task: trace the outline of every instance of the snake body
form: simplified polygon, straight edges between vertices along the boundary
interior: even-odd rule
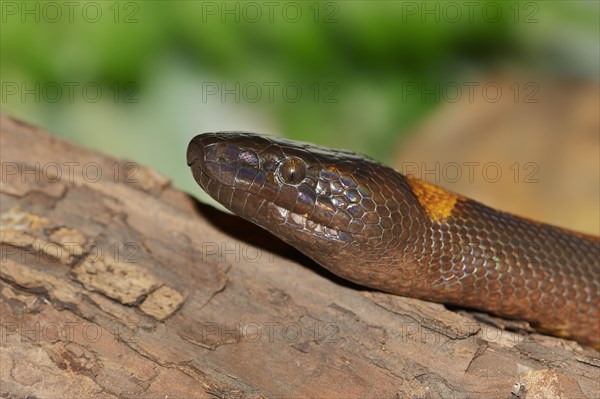
[[[499,211],[421,180],[404,176],[390,168],[355,153],[249,133],[223,132],[199,134],[188,144],[187,159],[196,181],[208,194],[234,213],[262,227],[293,246],[335,274],[362,285],[395,294],[476,309],[507,318],[525,320],[541,331],[600,348],[600,242],[598,238],[537,222]]]

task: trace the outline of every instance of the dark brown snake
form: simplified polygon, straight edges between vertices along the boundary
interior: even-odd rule
[[[477,309],[507,318],[525,320],[541,331],[600,348],[600,242],[599,238],[536,222],[496,210],[418,179],[406,177],[387,167],[354,153],[248,133],[231,132],[199,134],[189,143],[187,161],[198,184],[211,196],[234,213],[262,227],[293,246],[335,274],[362,285],[395,294]]]

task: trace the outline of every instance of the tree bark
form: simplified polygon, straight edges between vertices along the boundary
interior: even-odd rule
[[[339,280],[265,232],[244,221],[204,205],[171,186],[168,179],[147,168],[73,145],[17,120],[2,115],[0,144],[2,165],[0,295],[1,326],[0,391],[3,398],[30,397],[157,397],[328,397],[463,398],[597,398],[600,394],[600,359],[598,352],[566,340],[533,333],[520,323],[506,322],[489,317],[485,323],[477,314],[447,309],[442,305],[370,291]]]

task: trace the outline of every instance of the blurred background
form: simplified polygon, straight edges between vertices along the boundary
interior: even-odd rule
[[[1,50],[2,111],[87,147],[149,166],[172,179],[174,185],[206,200],[185,164],[186,145],[193,136],[204,131],[239,130],[260,132],[358,151],[401,170],[508,211],[590,233],[600,233],[600,95],[600,3],[596,1],[454,2],[368,1],[279,2],[109,1],[32,2],[2,1]]]

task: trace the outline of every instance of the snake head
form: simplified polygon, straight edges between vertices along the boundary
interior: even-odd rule
[[[384,288],[388,284],[398,284],[386,277],[385,270],[393,265],[411,240],[424,233],[423,212],[418,206],[405,178],[392,170],[369,159],[351,152],[320,147],[273,137],[241,132],[223,132],[199,134],[188,144],[187,161],[198,184],[212,197],[232,212],[260,226],[298,249],[334,273],[356,282],[371,281],[370,285]]]
[[[187,153],[187,161],[198,184],[212,197],[232,212],[264,228],[323,264],[334,251],[340,263],[340,255],[364,257],[365,261],[381,262],[387,252],[393,252],[400,244],[403,231],[410,231],[415,220],[409,199],[404,197],[404,191],[411,193],[403,177],[392,170],[360,155],[342,150],[327,149],[312,145],[258,134],[233,132],[199,134],[190,142]]]

